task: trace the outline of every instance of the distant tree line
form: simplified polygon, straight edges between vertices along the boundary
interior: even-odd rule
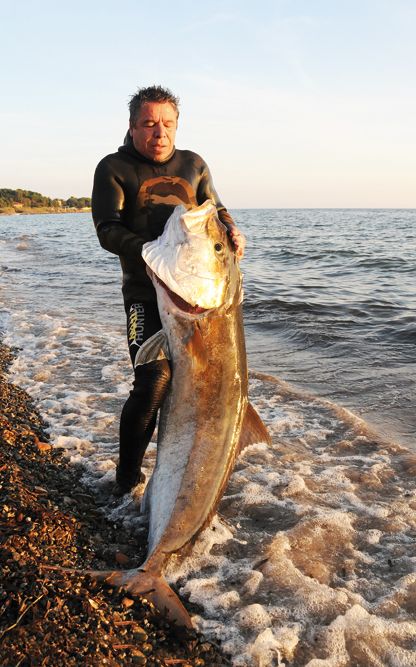
[[[35,208],[47,207],[58,208],[73,208],[80,209],[91,206],[91,198],[87,197],[81,197],[79,198],[72,196],[67,199],[53,199],[34,191],[19,189],[16,190],[5,188],[0,190],[0,208],[14,207]]]

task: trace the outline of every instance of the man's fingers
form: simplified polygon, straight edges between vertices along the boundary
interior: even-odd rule
[[[243,257],[245,248],[246,240],[243,234],[235,227],[230,230],[229,234],[235,249],[237,257],[241,259]]]

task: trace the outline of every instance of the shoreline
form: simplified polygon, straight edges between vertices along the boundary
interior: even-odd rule
[[[7,379],[7,370],[14,358],[13,351],[0,341],[0,522],[2,536],[0,559],[3,575],[0,587],[0,667],[39,665],[92,666],[144,665],[163,667],[174,664],[186,667],[220,667],[231,664],[218,648],[194,631],[179,634],[149,602],[105,584],[97,583],[81,571],[88,569],[123,569],[137,567],[143,562],[146,550],[145,542],[133,537],[120,525],[107,521],[104,510],[109,491],[103,495],[84,485],[82,479],[83,469],[70,463],[49,441],[46,425],[29,395]],[[79,569],[72,572],[46,570],[45,565]]]
[[[41,215],[46,214],[81,213],[86,213],[91,212],[91,207],[84,207],[80,209],[74,208],[65,208],[43,207],[37,208],[32,208],[17,210],[13,208],[7,209],[8,210],[2,209],[0,212],[0,216],[27,215]]]

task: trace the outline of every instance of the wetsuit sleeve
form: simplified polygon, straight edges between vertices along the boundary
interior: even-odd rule
[[[123,224],[123,211],[125,204],[125,194],[120,181],[113,172],[110,165],[104,159],[98,165],[95,173],[92,197],[92,215],[99,241],[104,249],[117,255],[139,260],[144,239],[131,231]]]
[[[211,199],[215,203],[220,221],[226,226],[228,230],[233,226],[235,226],[235,223],[232,217],[221,202],[213,184],[211,173],[207,165],[205,163],[197,193],[197,200],[199,205],[203,204],[207,199]]]

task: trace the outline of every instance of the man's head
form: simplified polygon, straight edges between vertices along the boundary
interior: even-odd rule
[[[129,102],[130,116],[129,132],[136,150],[149,159],[159,162],[165,161],[173,152],[179,113],[178,109],[179,99],[168,90],[158,86],[139,89]]]

